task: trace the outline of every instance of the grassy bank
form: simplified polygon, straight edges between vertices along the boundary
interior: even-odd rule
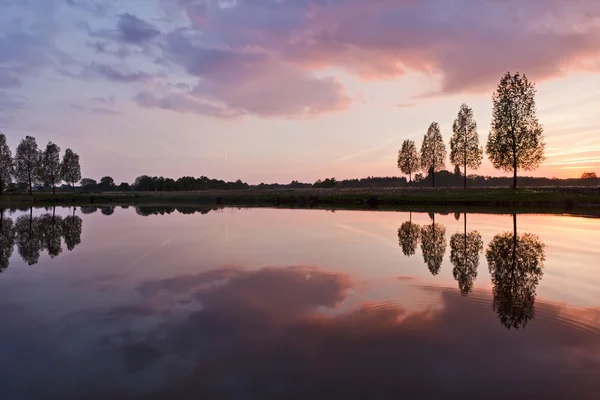
[[[381,207],[433,206],[457,208],[504,208],[537,210],[541,209],[561,211],[587,211],[600,214],[600,188],[551,188],[521,189],[516,192],[509,189],[499,188],[473,189],[442,189],[370,188],[368,189],[301,189],[222,191],[174,192],[124,192],[102,193],[36,193],[32,195],[4,195],[0,197],[0,207],[20,207],[53,205],[126,204],[130,205],[143,204],[163,204],[167,203],[217,205],[241,205],[245,206],[260,205],[278,206],[358,208]]]

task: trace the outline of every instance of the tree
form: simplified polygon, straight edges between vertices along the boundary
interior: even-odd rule
[[[581,179],[597,179],[597,174],[594,172],[584,172],[581,177]]]
[[[453,265],[453,276],[458,283],[460,292],[464,296],[470,293],[473,288],[473,282],[477,276],[477,271],[479,264],[479,255],[483,250],[483,243],[481,235],[478,231],[467,232],[467,217],[465,212],[463,219],[464,219],[464,229],[463,233],[457,233],[452,236],[450,242],[451,251],[450,260]]]
[[[435,173],[441,170],[445,167],[446,149],[444,144],[439,126],[437,122],[433,122],[429,127],[427,132],[424,136],[421,151],[421,166],[423,170],[432,174],[433,182],[433,187],[435,187]]]
[[[12,219],[8,218],[4,216],[4,209],[0,209],[0,273],[4,271],[8,267],[10,258],[13,252],[14,245],[15,239],[15,233]]]
[[[17,182],[28,186],[30,195],[32,192],[33,184],[37,182],[37,177],[39,169],[39,163],[40,159],[38,151],[38,148],[35,137],[27,136],[21,141],[16,150],[15,159],[14,158],[15,176]]]
[[[114,189],[114,179],[109,176],[105,176],[101,178],[101,179],[98,186],[100,190],[107,191]]]
[[[456,119],[453,124],[453,136],[451,137],[450,144],[451,149],[450,158],[451,163],[456,166],[462,166],[464,169],[464,188],[467,188],[467,167],[476,170],[480,167],[482,159],[483,150],[479,145],[479,136],[477,132],[477,125],[473,115],[472,109],[463,103],[460,108]]]
[[[535,96],[536,90],[534,84],[529,81],[525,75],[507,73],[501,80],[493,96],[493,117],[491,130],[488,139],[486,150],[490,160],[495,168],[508,172],[513,171],[513,189],[516,190],[518,170],[522,169],[527,171],[536,169],[545,159],[544,152],[545,146],[543,134],[543,129],[536,116]]]
[[[418,242],[420,235],[420,225],[412,223],[412,213],[410,213],[410,217],[409,221],[404,222],[398,230],[398,235],[399,243],[405,256],[411,256],[415,254]]]
[[[74,192],[75,190],[75,184],[81,180],[81,169],[79,161],[79,155],[75,153],[69,148],[67,148],[63,157],[62,167],[61,172],[61,178],[66,182],[71,184]]]
[[[427,225],[421,228],[421,249],[424,261],[427,265],[429,270],[434,276],[438,274],[446,251],[447,245],[445,233],[447,229],[442,225],[435,222],[435,215],[432,215],[432,225]]]
[[[493,308],[497,312],[501,322],[507,329],[525,327],[528,322],[534,318],[534,308],[536,293],[536,289],[543,272],[545,257],[545,246],[540,240],[538,236],[530,233],[517,234],[517,216],[513,213],[513,232],[506,232],[495,236],[490,243],[486,252],[486,257],[493,284]]]
[[[89,178],[83,178],[80,183],[82,187],[84,187],[85,189],[86,186],[95,185],[93,186],[97,185],[97,181],[93,179]]]
[[[2,195],[5,189],[12,181],[12,177],[14,174],[14,168],[12,154],[11,150],[6,141],[6,136],[2,133],[0,133],[0,195]]]
[[[48,186],[52,186],[53,194],[55,194],[55,185],[60,182],[61,170],[60,153],[60,149],[56,144],[49,142],[43,152],[41,152],[41,158],[39,167],[39,177],[41,182]]]
[[[408,140],[408,139],[403,142],[401,150],[398,153],[398,159],[397,164],[401,172],[409,176],[409,186],[412,186],[412,174],[419,170],[420,164],[419,156],[417,150],[414,140]]]

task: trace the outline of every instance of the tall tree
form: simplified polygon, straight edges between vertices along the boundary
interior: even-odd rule
[[[483,242],[480,234],[477,230],[467,232],[467,216],[465,212],[463,219],[464,219],[464,229],[463,233],[457,233],[452,236],[450,242],[451,252],[450,259],[453,266],[453,277],[457,280],[461,294],[464,296],[470,293],[473,289],[474,281],[477,276],[477,271],[479,264],[479,256],[483,249]]]
[[[2,133],[0,133],[0,195],[2,195],[7,185],[12,182],[12,177],[14,174],[14,166],[13,162],[12,153],[6,141],[6,136]]]
[[[61,181],[61,172],[60,149],[56,144],[49,142],[44,150],[41,154],[40,169],[40,179],[46,186],[51,186],[54,194],[55,194],[55,185]]]
[[[433,122],[429,127],[427,132],[423,139],[420,158],[422,170],[431,173],[433,181],[433,187],[435,187],[435,173],[441,170],[445,167],[445,161],[447,153],[445,145],[443,141],[439,125],[437,122]]]
[[[62,180],[71,184],[74,192],[75,190],[75,184],[81,180],[81,170],[79,160],[79,155],[75,153],[69,148],[67,148],[63,157],[62,167],[61,172],[61,176]]]
[[[493,284],[493,308],[497,313],[502,324],[508,329],[515,328],[515,329],[524,328],[529,321],[534,318],[534,308],[537,284],[542,276],[545,258],[545,246],[538,236],[530,233],[517,234],[517,216],[513,213],[513,232],[506,232],[495,236],[490,243],[486,251],[486,257]]]
[[[544,152],[545,146],[542,127],[536,115],[535,95],[536,91],[535,86],[525,75],[507,73],[502,78],[493,96],[493,119],[486,150],[490,160],[495,168],[508,172],[513,171],[513,189],[517,189],[517,180],[518,170],[535,170],[545,159]]]
[[[39,226],[42,246],[47,250],[51,258],[58,256],[62,251],[61,241],[62,237],[62,217],[55,215],[55,208],[54,206],[52,214],[47,213],[39,217]]]
[[[445,237],[446,229],[443,225],[435,222],[435,216],[433,213],[432,218],[432,224],[422,227],[420,232],[421,234],[421,249],[424,261],[427,265],[429,270],[434,276],[438,274],[441,267],[447,246],[446,235]]]
[[[26,138],[21,141],[17,148],[14,161],[15,165],[15,177],[18,183],[27,184],[29,188],[29,193],[32,193],[33,184],[37,182],[37,177],[39,170],[39,162],[40,160],[37,143],[35,138],[31,136],[26,136]]]
[[[412,186],[412,174],[420,169],[420,162],[419,157],[416,146],[414,141],[408,139],[403,142],[401,149],[398,153],[398,160],[397,164],[401,172],[409,176],[409,186]]]
[[[477,126],[472,109],[463,103],[460,108],[456,119],[453,124],[453,135],[450,141],[451,152],[450,153],[450,160],[453,165],[464,167],[464,188],[467,188],[467,167],[476,170],[480,167],[482,159],[483,150],[479,145],[479,136],[477,132]]]

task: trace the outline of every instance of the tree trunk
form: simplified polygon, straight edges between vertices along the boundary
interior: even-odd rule
[[[54,182],[52,185],[53,195],[55,195],[55,187]]]
[[[72,191],[75,192],[75,182],[72,182]]]
[[[465,163],[464,179],[464,189],[468,188],[467,187],[467,167]]]
[[[434,189],[435,187],[435,168],[432,168],[432,183]]]
[[[412,185],[412,173],[409,173],[409,187],[413,186]]]
[[[516,144],[516,140],[514,132],[514,128],[512,132],[513,145],[512,143],[513,151],[513,170],[514,174],[513,179],[513,190],[515,190],[516,192],[517,186],[517,163]]]

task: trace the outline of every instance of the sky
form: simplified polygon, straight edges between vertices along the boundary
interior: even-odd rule
[[[487,141],[492,113],[491,96],[503,73],[520,71],[536,83],[538,116],[545,132],[547,158],[543,166],[527,175],[565,178],[600,169],[600,0],[61,0],[0,0],[0,127],[13,150],[25,135],[33,135],[42,147],[50,140],[81,155],[82,176],[98,179],[105,175],[130,183],[141,174],[174,177],[203,175],[224,180],[242,179],[248,183],[306,181],[334,176],[338,179],[401,175],[396,166],[397,152],[404,138],[415,140],[418,147],[431,122],[438,121],[447,144],[452,133],[452,123],[462,102],[473,107],[482,146]],[[478,174],[502,175],[485,158]]]

